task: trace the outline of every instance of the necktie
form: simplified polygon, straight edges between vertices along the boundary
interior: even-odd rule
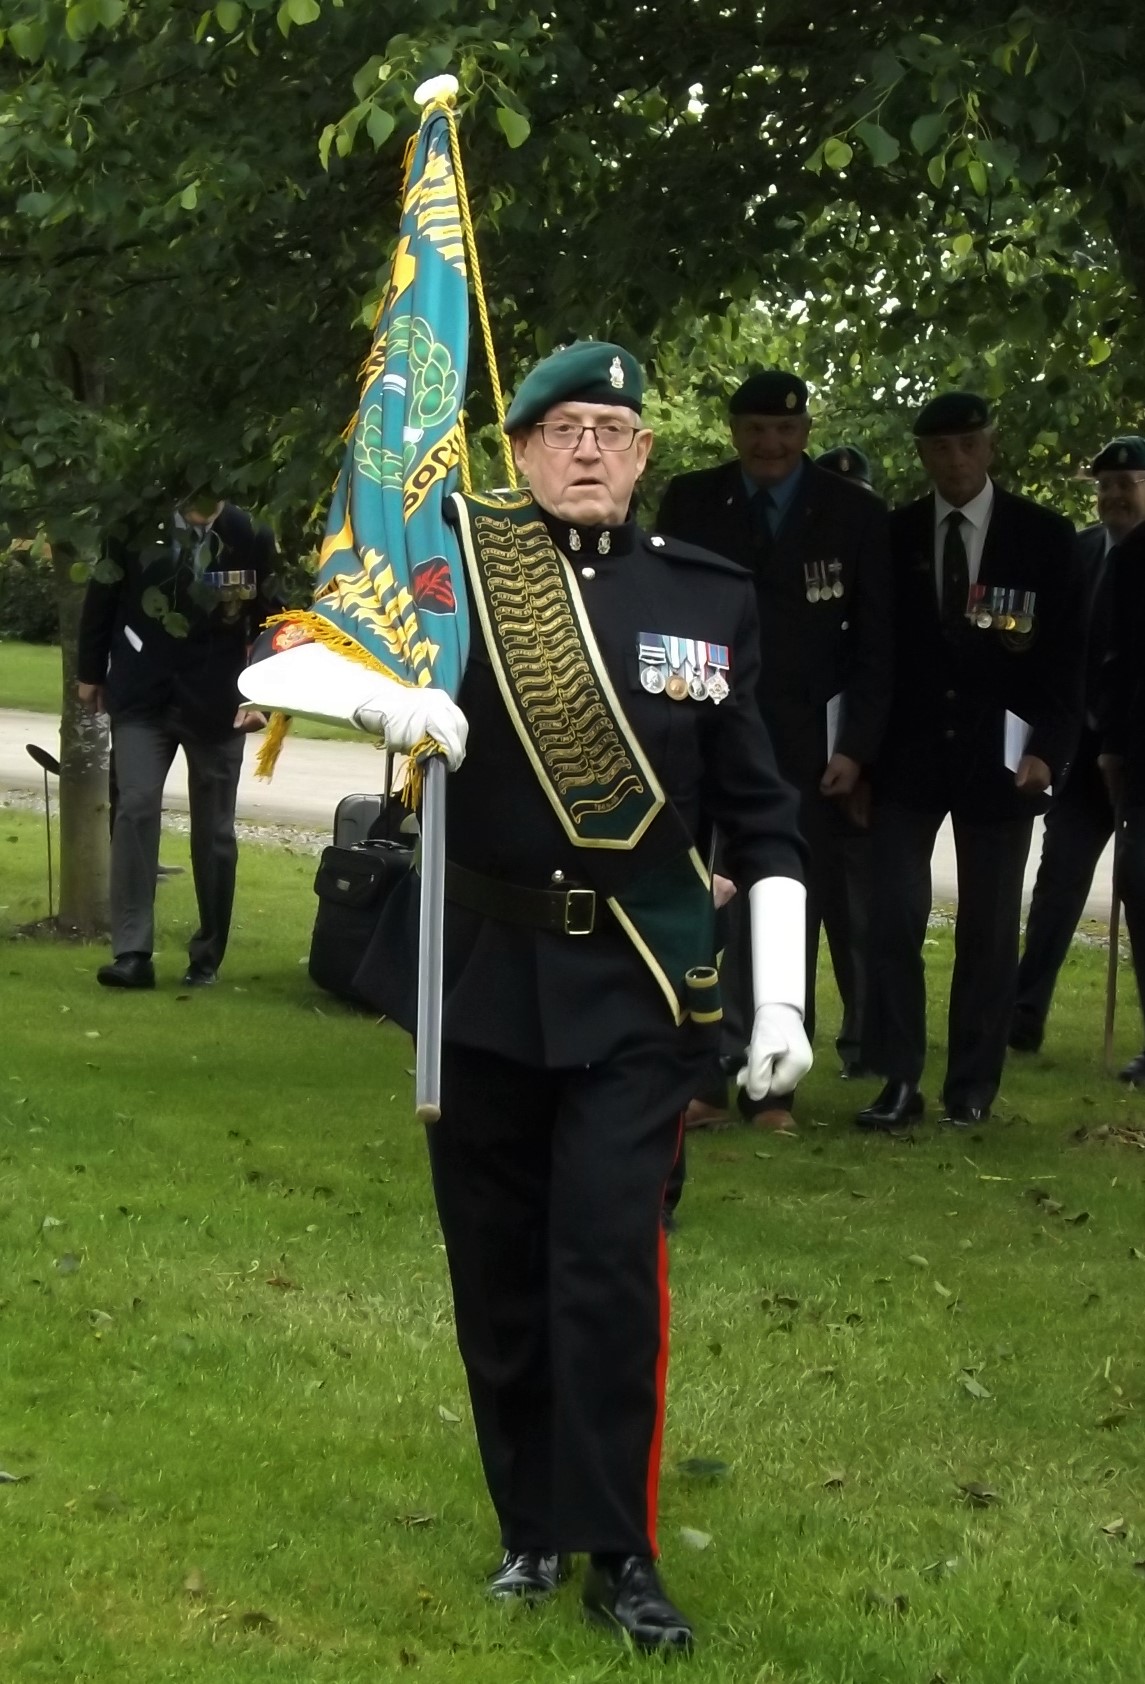
[[[969,593],[969,565],[961,529],[966,518],[959,511],[954,510],[946,518],[946,534],[943,547],[942,616],[944,627],[952,629],[958,626],[965,616]]]
[[[763,547],[770,547],[773,538],[772,517],[776,506],[770,491],[758,490],[750,498],[750,509],[752,532],[757,544]]]

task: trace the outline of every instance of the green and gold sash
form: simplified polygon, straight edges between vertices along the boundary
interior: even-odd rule
[[[633,732],[605,666],[570,562],[557,550],[532,498],[522,491],[453,497],[473,599],[501,695],[538,781],[570,842],[585,851],[585,870],[651,970],[679,1023],[693,1010],[694,988],[685,981],[689,972],[706,971],[714,962],[714,923],[709,874]],[[718,1006],[708,990],[701,1021],[712,1021]]]

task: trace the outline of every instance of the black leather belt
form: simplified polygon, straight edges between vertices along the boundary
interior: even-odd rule
[[[595,889],[579,886],[548,889],[527,888],[480,874],[447,861],[445,876],[445,895],[448,900],[488,917],[514,924],[568,936],[590,935],[612,921],[605,902],[599,901]]]

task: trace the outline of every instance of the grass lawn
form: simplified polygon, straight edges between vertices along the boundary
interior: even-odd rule
[[[0,1468],[22,1482],[0,1484],[0,1677],[24,1684],[358,1684],[401,1677],[483,1684],[582,1684],[650,1669],[581,1621],[574,1585],[537,1613],[487,1607],[480,1585],[498,1550],[477,1461],[402,1036],[319,996],[305,976],[314,859],[244,845],[232,952],[218,987],[186,997],[176,984],[192,914],[189,876],[160,887],[160,987],[153,995],[107,994],[93,984],[101,951],[7,939],[15,926],[43,912],[42,819],[0,809]],[[1145,1198],[1145,1152],[1100,1128],[1145,1125],[1145,1103],[1099,1074],[1103,954],[1074,949],[1044,1055],[1010,1070],[996,1122],[969,1137],[921,1126],[912,1140],[861,1137],[848,1122],[857,1103],[824,1046],[791,1139],[734,1130],[695,1141],[679,1231],[673,1240],[674,1338],[661,1516],[666,1582],[697,1622],[696,1684],[1133,1684],[1145,1650]],[[928,952],[935,995],[944,995],[950,943],[940,932]],[[1119,1052],[1141,1045],[1127,968]],[[185,839],[170,835],[163,856],[185,860]],[[698,1475],[680,1466],[696,1458],[727,1466]]]
[[[61,699],[61,655],[58,647],[28,644],[0,639],[0,707],[59,714]],[[313,720],[297,718],[292,725],[292,733],[310,739],[362,741],[362,733],[351,728],[324,724]]]

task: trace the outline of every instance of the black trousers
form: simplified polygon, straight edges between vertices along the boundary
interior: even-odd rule
[[[806,987],[804,1022],[809,1041],[814,1039],[816,1020],[816,987],[820,932],[824,930],[843,1009],[835,1045],[844,1063],[860,1062],[862,1054],[862,1023],[866,982],[865,956],[870,890],[870,835],[851,820],[838,802],[823,797],[815,785],[801,790],[799,823],[807,848]],[[726,1060],[738,1060],[747,1045],[754,1017],[749,898],[741,892],[728,907],[728,938],[721,970],[721,990],[725,1015],[721,1043]],[[714,1073],[700,1095],[709,1100],[719,1098],[723,1077]],[[770,1096],[765,1103],[770,1108],[791,1108],[794,1095]],[[756,1111],[759,1106],[741,1096],[741,1106]]]
[[[1046,816],[1042,854],[1027,920],[1024,949],[1018,971],[1016,1010],[1028,1018],[1043,1024],[1049,1013],[1057,978],[1084,909],[1097,864],[1115,828],[1113,810],[1095,759],[1078,759],[1059,798],[1052,803]]]
[[[181,746],[187,761],[192,867],[200,924],[188,945],[190,961],[217,970],[226,949],[233,906],[238,852],[235,831],[235,804],[246,737],[237,732],[221,740],[202,738],[172,710],[160,715],[112,719],[117,797],[111,844],[110,901],[113,952],[117,955],[132,952],[151,954],[154,946],[154,917],[164,782],[177,752]]]
[[[481,1458],[506,1550],[655,1553],[657,1499],[668,1341],[666,1255],[661,1219],[663,1191],[676,1152],[682,1109],[696,1085],[698,1062],[679,1056],[667,1036],[630,1043],[601,1064],[566,1070],[539,1069],[448,1042],[443,1049],[440,1120],[427,1129],[433,1184],[451,1277],[459,1348],[465,1365]]]
[[[942,1097],[947,1105],[990,1105],[1000,1087],[1016,984],[1024,871],[1032,834],[1032,818],[977,824],[953,817],[958,879],[955,955],[948,1014],[947,1063]],[[872,824],[872,891],[868,953],[868,1006],[863,1062],[886,1078],[917,1084],[922,1076],[927,1050],[926,989],[923,951],[932,899],[931,856],[943,814],[876,804]]]
[[[1145,1017],[1145,805],[1133,803],[1125,808],[1123,829],[1119,845],[1117,882],[1123,905],[1127,930],[1129,935],[1139,1002]]]

